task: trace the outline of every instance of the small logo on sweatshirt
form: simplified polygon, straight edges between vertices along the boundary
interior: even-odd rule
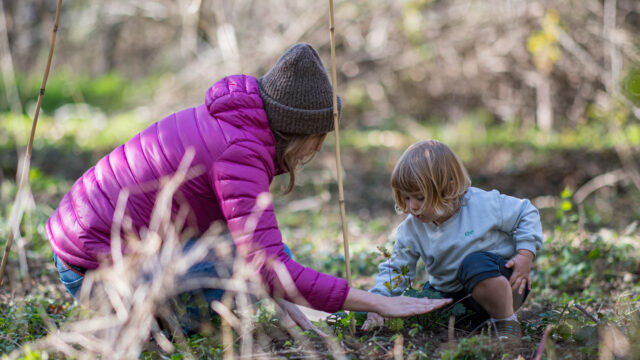
[[[474,234],[474,230],[469,230],[471,231],[466,231],[464,234],[465,238],[466,237],[470,236]]]

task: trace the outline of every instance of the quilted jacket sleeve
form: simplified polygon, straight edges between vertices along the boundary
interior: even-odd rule
[[[249,263],[254,262],[269,292],[290,299],[296,294],[283,291],[288,280],[278,276],[274,268],[275,262],[284,265],[299,294],[315,309],[334,313],[342,308],[349,289],[345,280],[321,273],[301,265],[290,259],[285,252],[271,201],[258,204],[258,198],[270,199],[269,188],[272,177],[268,170],[266,154],[261,153],[265,150],[261,145],[248,140],[231,144],[216,162],[211,171],[213,185],[229,229],[240,252],[245,254],[245,261]]]

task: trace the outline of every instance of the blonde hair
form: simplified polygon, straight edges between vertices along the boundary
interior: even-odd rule
[[[292,191],[295,184],[295,172],[297,168],[309,162],[314,157],[315,152],[307,156],[303,157],[299,155],[303,147],[308,141],[312,141],[320,138],[326,135],[325,133],[319,134],[288,134],[272,130],[276,139],[276,160],[281,169],[289,174],[289,183],[282,193],[286,194]]]
[[[428,208],[433,209],[435,214],[452,215],[458,210],[462,198],[467,191],[471,184],[469,176],[461,160],[447,145],[435,140],[424,140],[411,145],[403,154],[395,166],[390,179],[397,211],[406,214],[411,212],[405,198],[406,194],[419,193],[424,195],[424,202],[418,213],[422,212]]]

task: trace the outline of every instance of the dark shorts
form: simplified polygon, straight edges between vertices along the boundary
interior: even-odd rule
[[[428,281],[425,285],[425,288],[439,293],[444,297],[451,298],[456,302],[464,298],[471,293],[473,289],[479,282],[489,278],[503,276],[509,279],[513,271],[505,267],[507,260],[498,255],[487,252],[477,252],[469,255],[464,259],[458,270],[457,277],[458,281],[463,285],[463,289],[453,293],[444,292],[436,290]],[[490,318],[490,316],[482,306],[475,301],[471,296],[460,302],[475,313],[472,317],[472,322],[481,322]],[[530,291],[526,287],[515,310],[525,301]]]

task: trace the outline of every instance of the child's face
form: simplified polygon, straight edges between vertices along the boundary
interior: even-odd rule
[[[425,200],[424,194],[420,192],[416,192],[414,193],[408,193],[404,194],[404,199],[411,213],[420,220],[425,223],[438,222],[438,223],[442,222],[442,218],[445,214],[435,210],[427,208],[421,211]]]

